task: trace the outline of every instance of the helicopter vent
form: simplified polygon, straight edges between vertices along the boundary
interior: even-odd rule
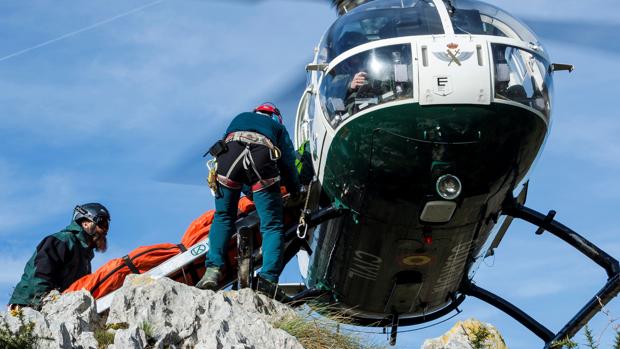
[[[374,0],[333,0],[332,3],[334,7],[336,7],[339,16],[345,14],[353,9],[358,6],[369,2]]]

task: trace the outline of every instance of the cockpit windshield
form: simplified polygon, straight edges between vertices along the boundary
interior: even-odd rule
[[[319,62],[329,62],[334,58],[344,52],[359,45],[375,40],[407,36],[420,35],[443,34],[444,30],[437,8],[431,0],[376,0],[360,6],[339,18],[328,30],[320,46]]]
[[[531,43],[538,43],[538,40],[531,30],[524,24],[504,11],[494,6],[479,1],[467,0],[452,1],[454,7],[448,9],[451,14],[451,18],[455,34],[468,34],[489,35],[506,37]]]

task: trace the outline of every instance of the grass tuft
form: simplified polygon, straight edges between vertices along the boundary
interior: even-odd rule
[[[301,345],[306,349],[323,349],[328,348],[351,349],[358,349],[362,348],[371,349],[379,349],[384,347],[371,344],[358,336],[350,334],[343,334],[339,332],[341,325],[351,324],[350,317],[341,311],[331,310],[324,306],[317,307],[313,306],[314,309],[310,308],[305,312],[298,312],[294,315],[288,316],[274,323],[275,327],[283,330],[297,338]],[[320,317],[317,313],[323,314]]]
[[[108,332],[108,330],[104,329],[97,329],[94,333],[95,338],[98,344],[99,349],[100,348],[105,348],[109,345],[114,343],[115,335],[114,333]]]

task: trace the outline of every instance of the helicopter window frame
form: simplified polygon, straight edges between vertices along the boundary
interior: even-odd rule
[[[371,43],[363,48],[358,47],[350,51],[348,55],[342,55],[332,62],[327,70],[323,73],[319,83],[317,99],[325,121],[329,124],[332,130],[336,129],[347,120],[358,113],[380,105],[396,103],[414,103],[418,94],[417,88],[418,76],[416,60],[416,46],[410,39],[400,38],[393,38]],[[358,95],[364,86],[360,87],[359,93],[351,92],[349,87],[352,77],[352,71],[340,74],[334,73],[338,68],[342,67],[355,57],[363,59],[363,64],[358,66],[363,69],[358,71],[369,70],[372,60],[370,56],[377,51],[386,51],[379,54],[386,59],[389,49],[394,60],[394,53],[400,50],[402,62],[383,60],[383,64],[388,63],[383,69],[389,69],[384,72],[383,79],[372,78],[371,73],[367,82],[372,83],[372,87],[363,92],[363,96]],[[327,83],[331,83],[335,81],[342,84],[341,88],[347,87],[343,98],[335,93],[328,93]],[[336,90],[332,88],[331,91],[338,91],[338,85],[334,84]],[[334,80],[325,81],[331,76]],[[328,103],[332,107],[328,109]],[[401,90],[397,89],[400,84]]]
[[[299,105],[297,112],[297,119],[298,121],[295,130],[295,137],[296,147],[298,148],[304,143],[310,140],[310,129],[309,125],[311,124],[313,120],[312,115],[314,115],[314,111],[315,95],[314,91],[315,89],[313,84],[311,84],[305,90]],[[310,111],[311,107],[314,110]]]
[[[432,0],[417,0],[404,8],[402,1],[371,2],[357,7],[352,11],[338,18],[328,29],[324,34],[319,45],[319,60],[323,63],[329,63],[341,55],[359,46],[381,40],[385,40],[415,36],[446,35],[446,29],[440,11]],[[375,28],[376,32],[363,28],[362,21],[370,19],[376,19],[380,17],[386,20],[381,28]],[[407,32],[408,28],[400,28],[404,19],[416,19],[408,23],[416,22],[420,32]],[[346,34],[350,34],[346,40],[351,41],[343,44],[343,39]],[[367,24],[368,28],[373,27],[377,24]],[[395,32],[387,33],[391,27]],[[398,33],[399,27],[403,32]],[[419,6],[423,2],[426,6]],[[358,28],[351,28],[357,24]],[[379,32],[384,29],[383,35]],[[405,14],[403,10],[410,12]]]
[[[507,37],[523,42],[535,44],[542,47],[539,40],[533,30],[516,17],[498,7],[481,1],[473,0],[458,0],[456,3],[455,11],[469,11],[473,10],[478,12],[483,23],[489,24],[493,26],[503,33],[508,34]],[[456,31],[458,27],[454,21],[454,17],[452,15],[450,19],[454,28],[455,34],[460,34]],[[484,16],[493,19],[492,23],[485,22]],[[476,35],[490,35],[488,34],[473,33]],[[502,37],[495,35],[491,35],[495,37]],[[463,34],[470,34],[468,33],[460,33]]]
[[[510,42],[515,40],[503,40],[488,43],[492,54],[493,65],[497,67],[500,61],[496,56],[496,49],[503,47],[504,54],[509,56],[505,61],[510,73],[510,82],[505,82],[507,85],[503,87],[499,84],[495,70],[493,74],[493,102],[500,103],[512,104],[527,108],[538,114],[548,123],[551,116],[551,108],[554,88],[553,83],[553,76],[548,57],[534,50],[512,42]],[[509,93],[509,88],[513,88],[513,92]]]
[[[498,19],[481,13],[481,21],[485,24],[492,26],[504,35],[503,37],[505,37],[517,40],[521,40],[517,33],[513,30],[506,24]],[[493,36],[497,36],[499,35],[491,35]]]

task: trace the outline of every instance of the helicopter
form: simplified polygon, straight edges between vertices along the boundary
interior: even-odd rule
[[[390,328],[390,344],[395,344],[399,327],[431,322],[457,310],[467,296],[475,297],[501,310],[539,337],[547,348],[557,347],[557,341],[574,336],[599,310],[620,292],[619,262],[580,235],[555,220],[555,210],[544,214],[524,206],[528,191],[527,175],[549,135],[553,105],[553,77],[556,72],[573,70],[572,65],[551,63],[548,53],[533,31],[513,16],[492,5],[476,1],[409,0],[378,0],[370,1],[333,1],[339,16],[322,37],[311,62],[306,67],[307,83],[297,108],[294,129],[295,146],[304,150],[314,172],[299,223],[287,226],[285,263],[296,255],[305,288],[291,287],[293,303],[309,297],[344,312],[354,325]],[[503,298],[474,284],[473,273],[484,258],[494,255],[515,217],[535,225],[539,235],[546,231],[563,240],[604,269],[609,280],[557,333],[552,331]],[[260,253],[248,237],[256,233],[256,218],[251,215],[237,221],[240,263],[239,285],[250,285],[252,268],[260,266]]]
[[[295,128],[295,146],[307,144],[315,175],[304,211],[309,221],[322,215],[338,215],[313,227],[304,220],[298,230],[306,242],[297,255],[300,271],[308,289],[324,291],[358,326],[391,326],[391,343],[395,343],[398,327],[436,320],[456,309],[467,296],[476,297],[507,313],[543,340],[547,349],[562,339],[574,336],[620,289],[618,261],[575,232],[554,220],[555,210],[544,214],[525,207],[528,186],[526,176],[548,136],[553,106],[553,73],[574,68],[570,65],[550,63],[548,54],[533,32],[513,16],[489,4],[475,1],[378,0],[374,1],[334,1],[340,16],[323,36],[308,70],[307,86],[298,107]],[[474,284],[469,275],[482,258],[492,255],[515,217],[537,226],[537,235],[547,230],[578,250],[607,271],[608,281],[560,331],[554,333],[509,302]],[[493,229],[503,215],[506,219],[494,235]]]
[[[391,343],[395,344],[399,327],[431,322],[457,310],[467,296],[477,297],[501,309],[531,330],[551,348],[556,340],[573,336],[599,309],[618,293],[618,261],[553,219],[555,213],[541,214],[524,207],[527,195],[526,176],[550,131],[554,71],[571,70],[571,65],[551,64],[547,53],[534,34],[512,16],[490,5],[471,1],[407,1],[379,0],[367,2],[336,3],[340,16],[323,37],[308,68],[309,80],[296,112],[295,142],[298,147],[307,146],[314,174],[300,224],[288,227],[287,261],[296,254],[307,287],[292,298],[296,301],[319,294],[319,299],[346,312],[355,324],[391,328]],[[492,255],[514,218],[521,218],[565,240],[605,269],[610,281],[556,334],[505,300],[473,284],[471,272],[484,257]],[[253,215],[238,221],[240,236],[248,225],[257,226]],[[360,72],[363,77],[357,87],[351,83]],[[497,232],[493,230],[503,215],[507,217]]]
[[[297,97],[299,97],[299,93],[298,94],[297,92],[298,96],[296,96],[295,100],[297,101],[298,99]],[[312,187],[317,186],[316,182]],[[490,237],[488,241],[487,239],[487,242],[491,242],[490,239],[491,239]],[[496,224],[496,228],[499,224],[500,225],[498,221],[498,224]],[[200,178],[200,176],[196,176],[196,178]],[[318,35],[319,34],[315,35],[318,39]],[[614,43],[612,42],[614,41],[610,40],[612,44]],[[312,47],[309,45],[307,45],[307,47]],[[452,63],[453,66],[456,63]],[[202,153],[198,155],[198,156],[202,155]],[[299,71],[301,72],[302,70],[300,69]],[[278,100],[278,105],[280,104]],[[310,62],[308,61],[310,60],[306,61],[306,62]],[[532,187],[529,189],[533,189]],[[501,216],[500,214],[500,218],[501,220]],[[202,144],[203,146],[205,145],[203,144]],[[315,190],[317,189],[315,188],[314,188]],[[118,218],[117,221],[119,221]],[[435,239],[436,241],[436,236]],[[302,91],[298,91],[300,92]],[[557,102],[556,103],[557,105]],[[546,166],[546,163],[545,164]]]
[[[553,77],[556,72],[573,70],[572,65],[551,63],[548,53],[533,31],[513,16],[492,5],[476,1],[408,0],[378,0],[370,1],[333,1],[339,16],[322,37],[307,68],[307,84],[297,107],[294,131],[295,146],[303,150],[314,172],[298,224],[287,225],[285,262],[296,256],[305,286],[302,290],[294,288],[293,302],[312,297],[344,312],[352,323],[360,326],[390,327],[390,344],[395,344],[399,327],[431,322],[457,310],[467,296],[478,298],[506,313],[543,340],[545,348],[555,347],[558,340],[573,337],[599,310],[620,292],[619,262],[580,235],[555,220],[555,210],[544,214],[524,206],[529,186],[527,176],[549,134],[553,104]],[[515,217],[535,225],[539,235],[546,231],[558,237],[603,268],[609,280],[557,333],[552,331],[506,300],[474,284],[473,273],[484,258],[494,255]],[[248,238],[256,228],[256,217],[248,216],[237,221],[240,257],[240,285],[250,285],[252,268],[260,266],[260,255]]]

